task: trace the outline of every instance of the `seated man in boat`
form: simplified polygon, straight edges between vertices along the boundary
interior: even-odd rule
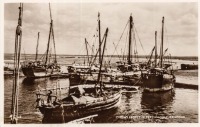
[[[41,61],[37,61],[37,66],[40,66],[41,65]]]
[[[47,103],[52,103],[52,96],[51,98],[52,91],[50,89],[49,92],[47,95]]]
[[[57,96],[52,95],[52,91],[50,89],[49,92],[47,95],[47,104],[50,106],[52,106],[53,102],[52,104],[52,97],[55,97],[54,103],[57,99]]]
[[[28,65],[28,67],[32,67],[32,62],[29,62]]]
[[[53,65],[54,67],[53,63],[51,64],[49,64],[47,68],[48,69],[53,69]]]

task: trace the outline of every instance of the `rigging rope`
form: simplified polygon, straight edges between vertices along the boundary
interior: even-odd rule
[[[129,22],[129,20],[128,20],[123,31],[117,44],[116,47],[118,47],[119,43],[121,40],[125,30]],[[112,55],[113,56],[115,52],[115,49]]]
[[[138,53],[137,48],[137,43],[134,30],[133,29],[133,34],[134,46],[134,50],[135,62],[137,63],[138,62],[139,63]],[[134,25],[133,24],[133,26],[134,26]]]
[[[135,25],[134,24],[134,28],[139,41],[142,48],[146,56],[146,53],[143,46],[141,42],[141,40],[136,29]]]
[[[121,59],[119,53],[117,51],[117,47],[114,43],[113,41],[114,48],[116,51],[118,57],[121,62]]]
[[[165,33],[165,35],[164,33],[166,40],[165,38],[166,42],[166,46],[169,50],[170,48],[170,45],[168,37],[167,28],[165,26],[166,26],[166,22],[165,24],[164,29]],[[169,51],[169,52],[170,52],[171,51]]]
[[[128,30],[126,35],[126,39],[125,39],[125,48],[124,49],[123,57],[125,58],[126,55],[125,54],[128,54],[128,50],[127,50],[128,49],[128,45],[127,45],[128,44],[128,36],[129,36],[129,31]],[[126,51],[127,51],[127,52]],[[124,60],[125,60],[125,59]]]
[[[11,122],[12,124],[16,124],[18,120],[18,105],[19,89],[19,72],[20,66],[21,50],[22,33],[22,26],[23,10],[23,5],[24,4],[20,3],[19,12],[18,24],[16,30],[15,41],[14,58],[14,76],[12,94],[12,99],[11,116]]]

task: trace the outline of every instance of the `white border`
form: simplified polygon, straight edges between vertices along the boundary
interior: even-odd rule
[[[56,3],[92,3],[108,3],[113,2],[111,3],[124,2],[198,2],[198,22],[199,20],[199,4],[198,0],[41,0],[0,0],[0,26],[1,24],[0,31],[0,48],[1,46],[0,53],[0,75],[1,73],[0,80],[0,127],[5,126],[5,127],[9,126],[13,126],[10,124],[4,124],[4,88],[3,75],[4,47],[4,3],[17,3],[21,2],[26,3],[49,3],[47,2]],[[190,127],[196,127],[200,126],[200,124],[198,123],[155,123],[157,124],[151,123],[141,123],[123,124],[118,123],[116,124],[83,124],[59,124],[60,127],[73,126],[88,126],[92,127],[103,126],[117,126],[115,127],[128,126],[147,127],[151,126],[152,127],[161,127],[159,126],[166,127],[171,126]],[[29,124],[27,125],[37,127],[46,126],[50,127],[48,126],[55,127],[59,125],[57,124]],[[198,24],[198,41],[199,39],[199,34],[200,36],[199,29],[199,21]],[[17,124],[19,125],[14,125],[17,126],[25,126],[28,124]],[[200,106],[199,103],[198,103],[198,115],[199,115]],[[198,92],[198,102],[199,102],[200,102],[199,95],[199,90]],[[198,43],[198,48],[199,50],[200,49],[200,45]],[[200,122],[200,117],[198,116],[199,120],[197,121]],[[198,49],[198,55],[200,52]],[[198,73],[200,74],[200,69]],[[200,66],[200,63],[198,60],[199,64]],[[200,81],[200,79],[197,80]]]
[[[0,104],[3,104],[0,107],[0,127],[4,121],[4,105],[3,107],[4,101],[4,87],[3,74],[4,58],[4,31],[3,33],[4,29],[4,7],[2,2],[0,2],[0,25],[1,25],[0,29],[1,27],[0,32],[0,48],[1,46],[0,53],[0,76],[1,74],[0,79],[0,85],[1,83],[0,88]]]

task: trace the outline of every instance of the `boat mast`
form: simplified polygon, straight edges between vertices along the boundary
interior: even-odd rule
[[[90,65],[94,63],[91,61],[93,61],[94,49],[94,43],[92,46],[91,52],[91,56],[89,64]]]
[[[26,55],[24,48],[23,47],[24,52],[24,56],[25,58],[24,58],[26,62],[27,58],[26,60]]]
[[[96,83],[95,88],[98,83],[100,84],[100,93],[102,93],[103,92],[102,87],[103,83],[102,85],[102,81],[100,81],[101,76],[101,72],[103,61],[104,56],[103,58],[106,44],[107,35],[108,31],[108,28],[107,28],[103,38],[102,41],[103,42],[105,38],[104,46],[103,47],[103,51],[101,57],[101,61],[98,75],[97,84]]]
[[[55,53],[55,61],[53,62],[57,63],[56,54],[55,43],[54,34],[53,27],[53,23],[51,11],[50,2],[49,4],[50,18],[51,19],[50,26],[49,36],[48,40],[47,49],[46,56],[45,65],[47,65],[49,54],[49,47],[51,38],[51,34],[53,36],[53,40]]]
[[[14,78],[13,82],[12,97],[11,115],[11,122],[12,124],[16,124],[18,120],[18,104],[19,88],[19,73],[20,65],[21,49],[22,33],[22,25],[23,9],[23,5],[24,4],[20,3],[19,12],[18,24],[16,29],[15,42],[14,59]]]
[[[50,16],[52,24],[52,34],[54,47],[55,59],[54,63],[57,63],[56,48],[55,45],[55,40],[53,26],[53,21],[51,11],[51,7],[49,2],[49,4]]]
[[[87,45],[88,43],[86,39],[85,37],[85,39],[86,51],[87,52],[88,62],[89,64],[89,56],[88,49]]]
[[[99,83],[101,74],[102,65],[104,53],[105,49],[107,36],[108,30],[108,28],[107,28],[102,41],[102,43],[105,37],[105,40],[103,50],[101,57],[101,61],[98,75],[97,83]]]
[[[52,29],[52,21],[51,19],[50,26],[49,34],[47,47],[46,56],[45,65],[47,65],[49,54],[49,50],[50,40]]]
[[[155,68],[157,65],[157,31],[155,31]]]
[[[38,31],[38,36],[36,49],[36,54],[35,61],[37,61],[38,53],[39,40],[40,31],[39,33]]]
[[[162,68],[163,64],[162,66],[163,62],[163,47],[164,33],[164,16],[162,19],[162,31],[161,40],[161,44],[160,57],[160,68]]]
[[[150,65],[151,63],[152,56],[155,49],[155,46],[154,46],[151,52],[151,54],[149,60],[148,59],[147,65]]]
[[[131,14],[130,19],[130,23],[129,36],[129,45],[128,56],[127,60],[128,58],[128,64],[130,65],[132,63],[131,58],[132,55],[131,54],[132,49],[131,44],[132,39],[131,41],[132,37],[132,29],[133,19]]]
[[[98,25],[99,39],[99,65],[101,62],[101,34],[100,21],[100,13],[98,13]]]

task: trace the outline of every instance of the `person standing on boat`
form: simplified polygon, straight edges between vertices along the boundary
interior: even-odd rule
[[[53,96],[52,93],[52,91],[50,89],[49,92],[47,95],[47,103],[51,105],[52,103],[52,97],[56,97],[55,98],[54,102],[55,101],[57,100],[57,96]]]

